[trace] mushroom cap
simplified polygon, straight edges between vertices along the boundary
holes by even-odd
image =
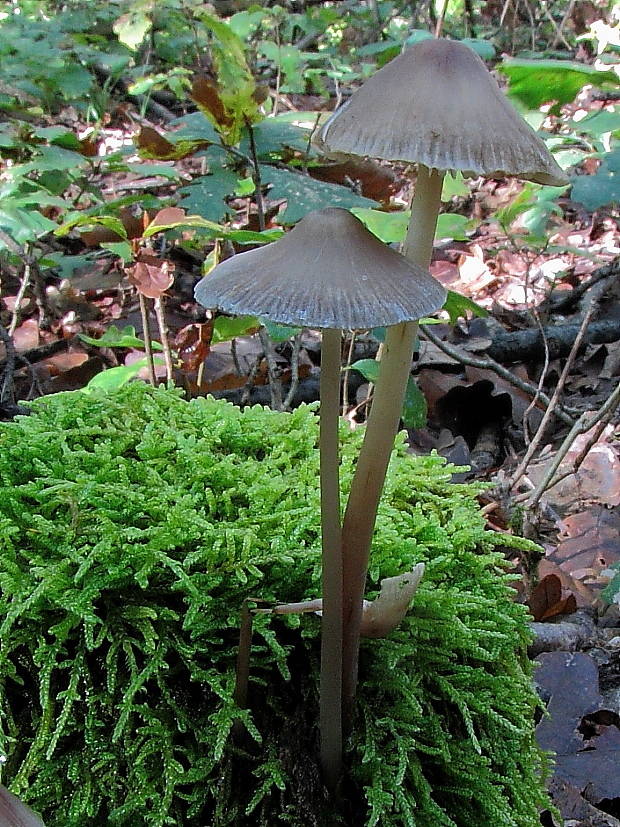
[[[567,184],[568,180],[539,137],[510,104],[478,55],[464,44],[451,40],[429,39],[417,43],[387,64],[361,86],[345,104],[332,115],[320,132],[319,143],[333,151],[384,159],[420,163],[430,168],[491,177],[515,176],[543,184],[558,186]]]
[[[447,292],[431,275],[379,241],[355,216],[342,208],[327,208],[307,215],[287,234],[272,244],[233,256],[217,266],[196,285],[195,297],[201,305],[234,314],[254,314],[282,324],[321,328],[363,329],[414,320],[440,309]]]

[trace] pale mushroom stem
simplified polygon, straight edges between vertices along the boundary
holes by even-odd
[[[373,401],[345,512],[342,533],[344,606],[343,611],[343,681],[342,694],[345,719],[349,722],[357,685],[361,617],[370,550],[378,506],[400,419],[418,326],[417,322],[405,322],[388,327]],[[403,252],[408,261],[427,269],[430,263],[434,238],[441,200],[443,174],[419,164],[415,195],[412,205],[412,213]]]
[[[339,473],[339,429],[341,350],[341,329],[322,329],[320,388],[320,464],[322,551],[322,614],[320,692],[320,749],[324,783],[332,790],[336,789],[342,771],[342,675],[343,571],[342,566]]]

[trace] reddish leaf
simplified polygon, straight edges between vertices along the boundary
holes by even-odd
[[[185,219],[186,211],[180,208],[174,207],[168,207],[159,211],[152,220],[148,226],[165,226],[177,223]]]
[[[308,173],[313,178],[329,183],[348,185],[352,181],[361,183],[361,195],[380,202],[388,202],[391,196],[396,195],[401,187],[401,183],[395,173],[390,169],[368,159],[352,158],[342,163],[327,164],[309,168]]]
[[[220,125],[224,127],[228,127],[232,125],[233,121],[226,113],[224,105],[218,91],[216,84],[211,80],[205,77],[197,77],[192,84],[191,96],[201,109],[206,110],[215,120]]]
[[[143,254],[135,265],[126,271],[130,282],[146,297],[157,299],[170,287],[173,281],[173,267],[170,262]]]
[[[96,225],[92,230],[81,233],[81,239],[88,247],[94,247],[104,243],[111,243],[118,242],[123,240],[120,235],[102,225]],[[143,213],[139,215],[135,215],[131,207],[123,207],[119,213],[119,217],[125,229],[129,239],[141,238],[143,231],[143,224],[144,216],[148,219],[148,213]]]
[[[196,371],[209,354],[214,322],[210,321],[205,324],[192,324],[185,327],[180,330],[176,337],[175,342],[176,349],[183,366],[184,370],[189,372]]]
[[[134,139],[136,144],[139,149],[145,150],[154,157],[159,158],[164,158],[175,154],[175,145],[150,126],[142,126],[140,131]]]

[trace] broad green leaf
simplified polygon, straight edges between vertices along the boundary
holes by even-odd
[[[295,224],[308,213],[329,206],[348,208],[353,207],[368,207],[375,206],[376,202],[358,195],[347,188],[339,185],[321,182],[301,174],[283,169],[261,165],[261,182],[272,185],[268,195],[269,200],[277,200],[284,199],[288,202],[284,213],[279,216],[279,220],[285,224]]]
[[[599,71],[591,66],[575,62],[549,59],[533,60],[529,59],[507,58],[497,68],[509,78],[509,95],[518,99],[530,109],[537,109],[543,104],[553,102],[554,106],[551,111],[557,114],[561,105],[573,101],[578,92],[587,84],[598,86],[610,85],[614,87],[618,87],[618,79],[612,71]]]
[[[218,316],[214,322],[211,343],[213,345],[222,342],[229,341],[240,336],[250,335],[260,328],[261,324],[260,320],[254,316]]]
[[[134,257],[131,243],[127,241],[123,241],[119,242],[102,242],[99,246],[103,249],[107,249],[115,255],[122,259],[125,264],[133,263]]]
[[[441,200],[444,202],[448,201],[453,197],[462,197],[470,195],[470,191],[463,178],[462,173],[458,172],[454,174],[446,174],[443,182]]]
[[[366,208],[353,207],[351,211],[372,233],[385,243],[389,244],[402,242],[405,238],[410,217],[410,211],[394,212],[384,212],[379,210]]]
[[[115,367],[107,369],[95,375],[81,391],[84,393],[89,393],[96,389],[112,392],[117,390],[136,377],[142,368],[147,367],[148,362],[146,356],[129,365]],[[157,365],[163,364],[163,360],[159,357],[155,357],[153,361]]]
[[[424,396],[411,376],[410,376],[407,383],[402,414],[403,424],[408,428],[421,428],[426,424],[427,412],[427,404]],[[376,383],[379,374],[380,362],[373,359],[362,359],[352,364],[351,368],[358,371],[369,382]]]
[[[410,211],[394,212],[383,212],[379,210],[354,208],[350,211],[359,218],[369,230],[385,243],[399,243],[404,241],[410,217]],[[437,225],[436,238],[451,238],[459,240],[467,240],[466,232],[473,230],[479,223],[459,214],[447,213],[439,216]]]
[[[81,97],[87,94],[93,85],[93,77],[87,69],[77,64],[71,64],[66,66],[60,71],[55,74],[54,81],[56,86],[66,100],[70,100]]]
[[[591,135],[600,140],[602,135],[606,133],[613,133],[620,134],[620,107],[616,106],[613,111],[603,110],[589,114],[584,118],[578,121],[574,120],[571,121],[572,128],[578,133]]]
[[[152,27],[152,21],[150,17],[143,8],[136,8],[118,18],[113,25],[113,31],[118,37],[120,42],[132,50],[136,50],[142,43],[146,35]]]
[[[120,329],[113,325],[111,325],[100,338],[95,338],[82,334],[78,334],[79,338],[86,343],[96,347],[145,349],[145,342],[136,335],[135,327],[130,325],[124,327]],[[152,342],[152,349],[161,351],[164,348],[157,342]]]
[[[238,177],[237,173],[225,167],[216,166],[210,174],[194,178],[192,183],[179,189],[178,193],[181,197],[180,206],[192,213],[203,217],[211,221],[219,222],[231,214],[231,210],[225,200],[236,192]]]
[[[5,202],[5,206],[0,206],[0,227],[19,244],[33,241],[55,230],[57,226],[55,222],[47,218],[36,210],[31,210],[12,208],[10,204]],[[3,243],[0,239],[0,249],[5,248]]]
[[[476,38],[465,38],[460,41],[465,45],[466,45],[478,54],[484,61],[490,61],[494,59],[496,55],[496,49],[490,41]]]
[[[450,324],[455,325],[459,317],[467,318],[468,312],[475,316],[481,317],[485,317],[489,315],[488,311],[467,297],[450,290],[448,290],[446,299],[443,308],[449,315]]]
[[[254,126],[253,131],[258,157],[260,161],[278,161],[286,154],[285,150],[289,148],[304,154],[308,151],[308,147],[310,132],[279,117],[267,118]],[[250,157],[250,145],[246,130],[240,144],[240,150]],[[316,151],[310,146],[310,155],[316,155]]]
[[[219,137],[218,133],[211,122],[202,111],[196,111],[170,122],[170,126],[177,127],[174,132],[171,131],[167,133],[167,137],[172,141],[176,141],[180,139],[188,140],[205,141],[211,143],[218,143]]]
[[[449,238],[457,240],[467,240],[467,232],[472,230],[478,225],[478,221],[470,219],[466,216],[454,213],[443,213],[438,218],[435,236],[438,239],[445,239]]]
[[[179,179],[180,175],[179,171],[172,166],[166,164],[132,163],[127,164],[128,171],[145,177],[160,176],[169,179]]]
[[[82,168],[88,165],[88,160],[79,153],[56,146],[41,146],[39,149],[39,154],[30,161],[22,165],[18,168],[21,174],[33,172],[52,171],[52,172],[65,171],[78,171]]]
[[[593,211],[604,206],[620,203],[620,148],[604,155],[600,167],[594,175],[576,175],[572,177],[572,189],[571,196],[572,200],[582,203],[588,210]]]

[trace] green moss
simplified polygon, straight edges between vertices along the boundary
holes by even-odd
[[[231,727],[239,713],[232,700],[240,607],[246,597],[284,601],[318,597],[320,577],[317,422],[310,407],[285,415],[253,407],[244,411],[214,400],[183,401],[176,393],[133,384],[114,395],[62,394],[37,401],[33,415],[0,427],[0,747],[7,757],[2,780],[44,815],[50,827],[190,825],[337,823],[320,796],[315,765],[319,621],[313,616],[257,619],[252,653],[251,710],[241,713],[250,734],[232,742]],[[477,486],[450,484],[451,469],[439,457],[411,458],[401,444],[393,456],[373,547],[369,591],[384,577],[408,570],[419,560],[428,561],[425,577],[406,621],[390,638],[363,644],[359,711],[348,754],[353,776],[348,795],[357,814],[350,823],[394,827],[535,825],[545,799],[540,778],[545,766],[532,736],[536,703],[525,653],[527,634],[525,609],[514,603],[495,535],[486,532],[476,501]],[[362,434],[343,430],[343,487],[346,491]]]

